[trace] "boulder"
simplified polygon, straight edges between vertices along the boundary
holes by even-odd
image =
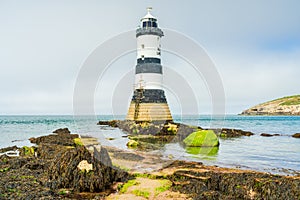
[[[291,136],[295,138],[300,138],[300,133],[296,133]]]
[[[139,144],[137,141],[133,140],[129,140],[127,144],[126,145],[131,148],[136,148]]]
[[[185,150],[188,154],[199,155],[210,156],[214,156],[218,154],[219,148],[220,147],[186,147]]]
[[[182,124],[180,124],[177,132],[177,137],[179,141],[182,141],[192,133],[200,129],[201,129],[203,128],[188,125]]]
[[[98,125],[102,125],[114,127],[118,127],[118,125],[119,121],[117,120],[113,120],[109,121],[100,121],[96,124]]]
[[[61,128],[59,129],[58,129],[54,131],[53,132],[53,133],[62,134],[70,134],[71,133],[68,128]]]
[[[77,134],[70,134],[70,132],[67,127],[62,129],[58,129],[52,132],[55,134],[46,135],[48,136],[43,136],[35,138],[31,138],[29,139],[31,143],[40,144],[54,144],[68,146],[76,146],[74,139],[79,137],[79,135]]]
[[[270,137],[275,136],[273,134],[263,133],[259,136]]]
[[[57,154],[54,161],[50,165],[48,170],[49,178],[49,186],[51,189],[68,188],[72,188],[78,192],[99,192],[103,191],[110,186],[113,182],[118,181],[126,180],[128,176],[127,173],[123,173],[120,171],[118,171],[109,166],[111,162],[107,153],[107,151],[98,152],[96,157],[91,155],[89,151],[83,146],[78,146],[78,147],[69,149],[62,154]],[[85,163],[89,170],[86,170],[81,164]],[[100,161],[106,160],[105,164]]]
[[[190,134],[190,135],[183,140],[184,145],[188,147],[214,147],[219,146],[219,141],[217,135],[211,130],[200,130]]]
[[[220,129],[211,129],[214,130],[216,134],[223,138],[239,137],[244,136],[251,136],[255,134],[253,133],[248,131],[244,131],[239,129],[233,129],[224,128]]]

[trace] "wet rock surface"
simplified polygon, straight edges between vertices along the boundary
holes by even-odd
[[[168,167],[162,170],[163,173],[169,173],[168,177],[173,183],[172,190],[191,195],[192,199],[300,199],[300,177],[291,177],[274,175],[252,171],[228,169],[213,167],[208,167],[192,162],[175,161]]]
[[[204,129],[198,126],[193,126],[179,123],[171,122],[149,122],[135,123],[134,121],[122,120],[114,120],[110,121],[99,121],[97,125],[106,125],[119,128],[123,131],[130,135],[146,135],[161,136],[165,136],[169,135],[172,136],[176,136],[175,141],[182,141],[192,133],[198,130],[213,130],[218,136],[231,138],[232,137],[251,136],[255,134],[249,131],[245,131],[238,129],[230,129],[226,128],[218,129]]]
[[[103,148],[99,151],[95,149],[93,155],[84,147],[74,140],[78,135],[74,134],[70,134],[69,130],[65,129],[58,129],[55,133],[48,136],[44,136],[37,138],[31,138],[30,141],[35,142],[40,145],[32,147],[25,147],[21,148],[13,147],[1,149],[0,152],[4,152],[10,150],[20,150],[20,157],[9,157],[5,155],[1,156],[0,165],[0,199],[100,199],[111,192],[111,185],[116,182],[126,181],[130,177],[128,173],[113,166],[109,156],[105,148]],[[93,166],[91,171],[78,166],[83,160],[89,167]]]
[[[265,133],[261,133],[260,136],[267,137],[280,136],[280,134],[271,134]]]
[[[300,133],[296,133],[291,136],[295,138],[300,138]]]
[[[141,161],[146,158],[144,158],[144,157],[133,153],[118,151],[120,152],[115,152],[114,155],[115,158],[120,159],[131,161]]]
[[[179,144],[185,147],[184,141],[188,136],[197,131],[207,130],[208,131],[212,130],[218,137],[223,139],[230,138],[246,136],[250,136],[254,135],[254,133],[237,129],[230,129],[226,128],[218,129],[204,129],[198,126],[193,126],[169,121],[165,122],[164,121],[142,122],[136,122],[128,120],[114,120],[110,121],[99,121],[97,125],[104,125],[109,126],[116,127],[120,129],[127,134],[130,140],[127,144],[127,147],[137,149],[143,151],[149,151],[158,150],[163,148],[165,144],[170,143],[175,143],[179,142]]]
[[[98,122],[98,125],[105,125],[115,127],[117,127],[126,133],[127,133],[130,140],[127,145],[130,148],[135,148],[142,151],[151,151],[161,149],[166,143],[182,141],[190,134],[196,130],[202,128],[200,127],[189,126],[182,124],[176,123],[168,121],[167,122],[163,121],[146,122],[136,123],[134,121],[124,120],[114,120],[110,121],[102,121]]]
[[[29,139],[31,143],[34,143],[38,145],[42,143],[45,144],[63,145],[66,146],[74,146],[74,141],[72,140],[79,137],[79,135],[77,134],[70,134],[70,131],[66,128],[62,128],[64,129],[58,129],[52,132],[56,134],[51,134],[46,136],[42,136],[37,138],[31,138]]]
[[[158,158],[154,160],[148,159],[148,154],[143,156],[147,161],[142,160],[138,162],[138,166],[141,163],[143,168],[147,168],[151,165],[153,166],[165,162],[164,166],[159,169],[148,172],[140,172],[137,168],[130,171],[138,179],[132,180],[141,183],[133,184],[131,185],[132,189],[128,189],[127,195],[131,194],[130,199],[144,199],[134,195],[134,191],[141,191],[143,192],[150,191],[150,195],[148,199],[160,199],[159,197],[164,196],[162,199],[221,199],[295,199],[300,199],[300,176],[284,176],[246,170],[222,168],[214,166],[206,166],[201,163],[197,162],[178,161],[170,160],[167,162]],[[139,177],[147,178],[143,181],[149,183],[154,180],[161,182],[168,180],[172,183],[170,187],[165,190],[162,194],[154,194],[159,196],[151,197],[151,190],[143,187]],[[113,162],[119,163],[121,167],[133,169],[137,164],[137,162],[129,162],[125,150],[109,149],[108,150],[112,155],[111,157]],[[129,199],[121,192],[110,195],[111,199]],[[133,154],[140,155],[139,151],[135,151],[127,154],[133,157]],[[123,152],[123,156],[116,156]]]
[[[226,139],[226,137],[230,138],[235,137],[247,136],[251,136],[255,134],[249,131],[245,131],[238,129],[233,129],[223,128],[221,129],[211,129],[215,131],[215,133],[221,137],[225,137]]]
[[[99,125],[107,125],[113,127],[118,127],[119,121],[120,120],[111,120],[109,121],[100,121],[96,124]]]

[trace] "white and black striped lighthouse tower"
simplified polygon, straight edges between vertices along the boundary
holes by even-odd
[[[169,109],[163,88],[163,69],[161,63],[161,46],[160,41],[162,36],[164,35],[162,31],[158,26],[157,19],[150,14],[151,8],[147,8],[148,12],[141,20],[141,24],[136,31],[137,45],[137,64],[135,68],[135,79],[134,92],[127,115],[127,120],[142,121],[171,121],[172,117]]]

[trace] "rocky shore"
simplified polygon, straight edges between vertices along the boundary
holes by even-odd
[[[182,142],[193,132],[197,130],[205,130],[200,127],[190,126],[182,124],[170,122],[162,123],[135,123],[131,121],[114,121],[104,121],[97,123],[100,125],[107,125],[119,128],[128,134],[130,139],[138,143],[134,152],[107,148],[110,156],[114,163],[119,163],[122,168],[128,169],[130,173],[136,176],[134,184],[125,184],[120,188],[125,187],[125,191],[116,194],[112,194],[107,198],[114,199],[131,199],[133,196],[143,196],[139,199],[300,199],[300,176],[282,176],[248,170],[230,169],[217,167],[205,166],[201,163],[181,161],[166,160],[154,155],[144,154],[145,147],[150,147],[153,151],[153,146],[157,145],[160,147],[171,141]],[[254,135],[250,132],[234,129],[210,129],[220,137],[228,138]],[[168,190],[158,193],[151,188],[145,186],[145,182],[148,183],[155,180],[164,181],[170,181],[168,186],[159,186],[168,188]],[[150,169],[150,171],[140,169]],[[265,137],[270,135],[261,135]]]
[[[111,192],[113,184],[117,182],[127,181],[131,176],[125,171],[113,166],[109,156],[105,148],[95,149],[93,155],[85,148],[77,134],[70,134],[69,129],[57,129],[54,133],[47,136],[43,136],[38,138],[30,138],[31,142],[37,144],[36,146],[19,148],[13,147],[1,149],[1,152],[13,151],[20,150],[20,156],[12,157],[5,155],[1,155],[0,166],[0,199],[92,199],[100,199]]]
[[[300,176],[281,176],[247,170],[221,168],[216,166],[206,166],[199,162],[188,162],[162,158],[159,154],[151,153],[137,149],[133,150],[123,150],[111,147],[103,147],[93,138],[81,138],[75,134],[71,134],[68,129],[59,129],[53,134],[36,138],[30,138],[30,142],[37,144],[31,147],[12,147],[1,149],[0,153],[19,150],[19,156],[11,157],[4,154],[0,156],[0,199],[133,199],[300,199]],[[193,127],[181,124],[168,123],[164,124],[147,125],[152,129],[156,128],[157,133],[166,138],[171,137],[181,140],[189,134],[185,133],[201,129],[201,127]],[[144,124],[136,125],[123,121],[112,121],[108,122],[100,122],[99,124],[108,124],[115,127],[129,128],[128,132],[134,130],[140,133],[130,137],[137,137],[144,131],[148,133]],[[223,129],[215,131],[219,137],[224,133],[228,137],[240,135],[252,135],[240,130]],[[153,133],[152,137],[159,137]],[[143,144],[154,138],[148,139]]]
[[[119,185],[119,189],[117,193],[113,193],[105,198],[110,199],[187,199],[241,199],[291,199],[295,200],[300,198],[300,176],[282,176],[248,170],[233,169],[223,168],[215,166],[206,166],[199,162],[190,162],[161,159],[158,155],[152,154],[148,154],[138,151],[128,151],[111,148],[107,148],[113,163],[118,163],[121,168],[128,170],[135,178],[124,184]],[[150,171],[145,170],[150,168]]]

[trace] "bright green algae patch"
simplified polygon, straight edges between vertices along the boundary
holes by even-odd
[[[24,153],[26,156],[30,156],[34,155],[34,151],[35,153],[34,148],[35,147],[29,147],[25,146],[23,147]]]
[[[136,148],[139,144],[137,141],[133,140],[129,140],[129,142],[127,144],[128,147],[131,148]]]
[[[162,185],[156,188],[155,189],[155,196],[157,196],[157,195],[170,189],[172,185],[172,182],[170,180],[162,179],[163,180],[159,180],[161,184]]]
[[[149,198],[150,194],[150,192],[149,191],[145,191],[137,189],[135,190],[134,190],[131,192],[137,196],[141,196],[146,198],[147,200]]]
[[[200,153],[200,155],[211,156],[216,156],[218,153],[219,148],[217,147],[186,147],[185,149],[187,153],[195,155],[199,155]]]
[[[128,188],[135,185],[139,185],[140,183],[136,180],[129,180],[128,182],[124,184],[119,186],[120,188],[119,189],[120,193],[124,193],[127,192]]]
[[[219,146],[219,141],[217,135],[211,130],[201,130],[194,132],[184,139],[183,142],[187,147],[214,147]]]
[[[83,146],[84,145],[80,138],[74,138],[73,140],[76,146]]]

